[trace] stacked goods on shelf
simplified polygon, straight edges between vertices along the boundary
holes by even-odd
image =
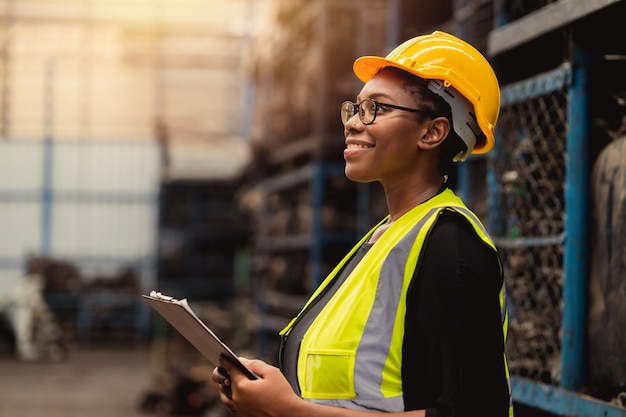
[[[251,138],[257,164],[264,173],[276,173],[276,164],[284,164],[288,169],[314,159],[342,160],[343,130],[339,116],[339,106],[343,101],[354,98],[358,92],[359,84],[351,69],[353,60],[364,51],[380,51],[384,49],[386,20],[379,17],[386,14],[386,2],[378,1],[368,3],[368,13],[362,13],[354,3],[342,1],[328,2],[315,2],[299,0],[275,1],[273,12],[253,45],[249,66],[252,80],[257,90],[254,108],[254,120]],[[371,19],[374,14],[379,19]]]
[[[329,270],[358,238],[357,219],[360,204],[367,206],[359,196],[364,190],[346,178],[343,169],[343,128],[339,115],[340,104],[346,100],[354,100],[360,88],[360,82],[352,73],[352,62],[365,52],[382,53],[385,47],[388,2],[376,0],[368,3],[367,13],[355,2],[333,1],[276,0],[266,25],[254,43],[249,63],[251,78],[256,90],[251,138],[253,158],[248,175],[254,184],[241,195],[256,225],[251,262],[251,286],[257,308],[250,314],[249,325],[256,336],[258,355],[271,362],[276,361],[277,333],[299,310],[310,293]]]

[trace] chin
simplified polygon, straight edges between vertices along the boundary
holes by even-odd
[[[363,183],[367,183],[375,181],[367,176],[366,173],[363,173],[356,170],[350,169],[346,166],[345,173],[346,177],[350,180],[356,182]]]

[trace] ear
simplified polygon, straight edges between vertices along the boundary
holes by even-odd
[[[447,137],[451,129],[450,123],[448,119],[444,117],[438,117],[427,122],[426,126],[427,128],[418,142],[418,147],[425,149],[433,149],[439,146]]]

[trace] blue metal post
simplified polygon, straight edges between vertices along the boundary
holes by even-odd
[[[41,253],[44,255],[49,255],[52,249],[52,216],[53,194],[53,146],[52,133],[53,103],[54,61],[49,61],[46,66],[45,82],[46,90],[44,107],[44,130],[43,157],[41,207]]]
[[[587,227],[588,204],[589,196],[588,139],[590,127],[589,102],[589,75],[590,55],[574,44],[573,51],[573,82],[570,88],[568,111],[569,130],[567,138],[567,155],[565,169],[565,226],[566,236],[564,252],[563,314],[562,333],[562,373],[561,386],[566,389],[577,390],[584,385],[584,348],[586,329],[586,291],[588,266]]]
[[[466,160],[466,161],[456,164],[457,179],[456,190],[457,195],[464,201],[468,202],[470,198],[470,193],[472,185],[470,179],[470,175],[471,171],[469,165],[471,162]]]
[[[497,28],[505,25],[509,20],[507,15],[505,11],[505,4],[506,0],[494,0],[494,27]]]
[[[326,174],[326,168],[323,163],[315,162],[313,168],[313,174],[311,180],[311,207],[313,215],[313,221],[311,227],[310,264],[311,288],[317,288],[323,279],[322,274],[322,247],[324,238],[322,228],[323,228],[321,216],[323,203],[324,187],[324,181]]]
[[[400,30],[401,7],[400,0],[390,0],[388,5],[389,9],[388,18],[387,32],[386,37],[387,43],[386,47],[389,52],[400,42]]]
[[[356,183],[357,193],[357,228],[354,239],[356,241],[366,234],[370,227],[370,187],[378,185],[377,184],[361,183]]]

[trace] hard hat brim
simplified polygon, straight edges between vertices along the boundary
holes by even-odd
[[[422,77],[418,72],[414,72],[402,65],[400,65],[390,60],[377,56],[363,56],[357,59],[356,59],[353,65],[353,70],[355,74],[361,81],[365,83],[372,79],[383,67],[393,67],[410,72],[417,76]]]

